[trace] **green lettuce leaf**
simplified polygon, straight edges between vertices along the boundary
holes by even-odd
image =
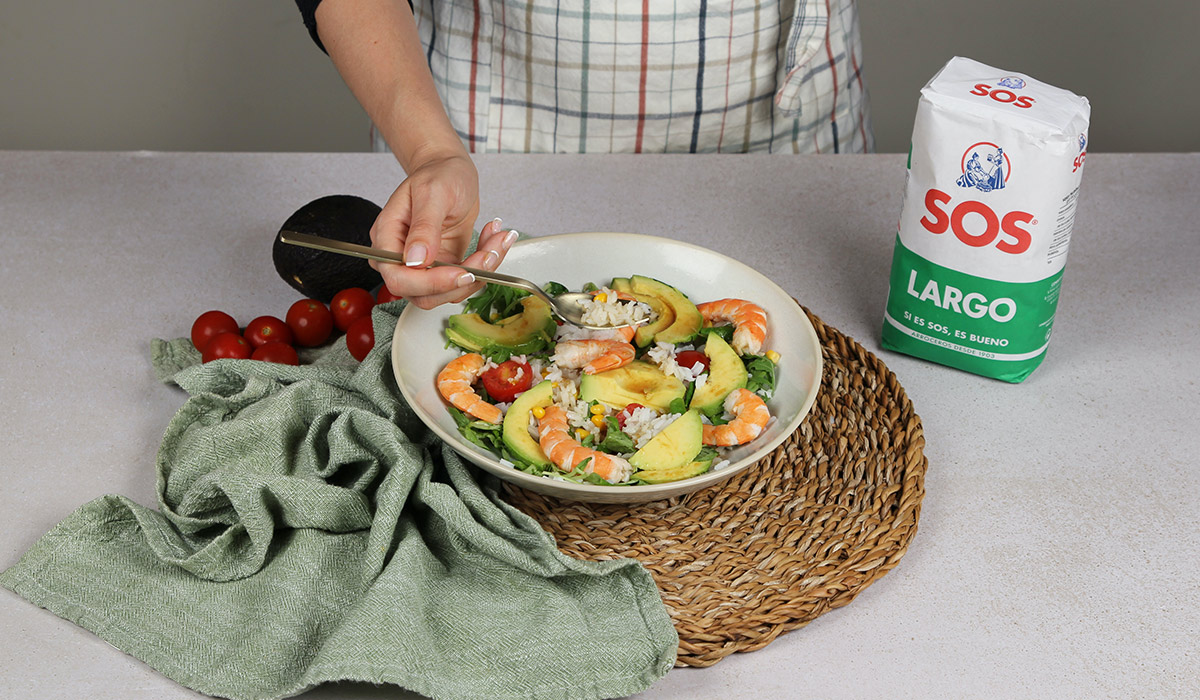
[[[775,363],[763,355],[745,355],[743,359],[749,376],[747,382],[746,388],[768,400],[773,396],[776,386],[777,377]]]
[[[488,283],[482,291],[465,301],[464,310],[468,313],[478,313],[484,320],[489,322],[497,318],[504,318],[521,312],[520,299],[529,296],[530,292],[510,287]]]
[[[599,450],[613,454],[630,454],[636,451],[635,442],[631,436],[621,430],[618,420],[613,416],[606,416],[605,421],[607,429],[605,436],[599,445]]]

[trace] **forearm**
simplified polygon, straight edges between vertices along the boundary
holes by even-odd
[[[465,154],[465,149],[450,123],[436,90],[421,47],[413,15],[405,0],[323,0],[316,12],[319,36],[340,74],[407,172],[432,159]]]

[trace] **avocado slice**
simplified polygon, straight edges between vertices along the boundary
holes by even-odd
[[[649,484],[667,483],[693,477],[708,472],[714,460],[710,459],[692,461],[679,467],[671,469],[650,469],[638,471],[633,474],[633,479],[639,479]]]
[[[548,347],[557,327],[548,304],[538,297],[528,296],[520,300],[522,311],[491,324],[476,313],[463,313],[450,316],[447,322],[446,336],[451,342],[469,351],[476,352],[489,356],[495,355],[499,351],[505,351],[511,355],[536,353]]]
[[[632,402],[664,412],[674,400],[684,398],[686,387],[683,382],[674,376],[665,374],[654,364],[641,360],[634,360],[621,367],[594,374],[584,374],[580,381],[580,397],[586,401],[598,401],[619,411]]]
[[[676,344],[685,343],[691,340],[696,336],[703,324],[703,318],[695,305],[682,293],[673,287],[656,279],[634,274],[630,279],[632,293],[658,298],[673,312],[674,317],[670,325],[654,334],[653,341]]]
[[[633,292],[631,281],[627,278],[614,278],[610,286],[615,291],[628,294],[637,300],[646,304],[653,310],[657,317],[654,321],[639,326],[636,331],[634,341],[638,347],[646,347],[652,343],[656,335],[672,325],[675,319],[675,311],[658,297]]]
[[[529,415],[535,407],[546,407],[552,403],[552,381],[544,380],[518,396],[511,405],[506,413],[502,428],[502,438],[505,445],[516,457],[536,466],[550,466],[551,462],[542,451],[538,442],[529,433]]]
[[[734,349],[718,335],[709,333],[703,350],[710,361],[708,378],[704,385],[694,391],[689,407],[711,416],[721,414],[723,402],[727,395],[735,390],[746,386],[748,374],[743,361]]]
[[[629,458],[629,463],[638,471],[660,471],[680,469],[692,462],[702,449],[702,422],[699,411],[689,410],[669,424]]]

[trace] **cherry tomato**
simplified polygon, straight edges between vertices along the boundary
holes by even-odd
[[[508,403],[513,401],[517,396],[530,388],[534,378],[532,369],[528,364],[509,359],[496,367],[485,371],[479,376],[488,394],[494,401]]]
[[[370,315],[360,318],[353,322],[346,331],[346,343],[350,352],[355,359],[361,362],[373,348],[375,342],[372,319]]]
[[[289,344],[281,342],[267,342],[255,348],[250,359],[292,365],[299,365],[298,355],[295,349]]]
[[[373,307],[376,303],[374,297],[365,289],[355,287],[342,290],[333,297],[330,306],[335,326],[341,331],[346,331],[353,322],[365,316],[369,316]]]
[[[214,337],[222,333],[239,333],[239,328],[235,319],[227,313],[217,310],[210,310],[200,315],[194,322],[191,329],[191,341],[196,348],[202,352],[209,341]]]
[[[386,284],[380,286],[376,295],[377,303],[380,304],[386,303],[397,300],[402,299],[402,297],[394,294],[387,288]]]
[[[641,404],[635,403],[629,403],[616,416],[619,426],[624,429],[626,422],[631,416],[635,409],[643,407]]]
[[[303,299],[294,303],[289,309],[286,315],[286,322],[293,334],[296,343],[302,346],[311,347],[324,343],[329,337],[332,332],[334,322],[332,312],[321,302],[314,299]]]
[[[710,365],[709,359],[705,353],[694,350],[685,350],[676,354],[675,359],[677,364],[690,370],[698,363],[704,366],[701,372],[707,372]]]
[[[290,345],[294,340],[292,331],[285,321],[273,316],[260,316],[251,321],[246,327],[244,337],[253,347],[257,348],[269,343],[276,342]]]
[[[252,354],[252,349],[249,343],[237,332],[227,332],[218,334],[208,341],[202,353],[202,362],[206,363],[216,359],[230,358],[239,359],[249,359]]]

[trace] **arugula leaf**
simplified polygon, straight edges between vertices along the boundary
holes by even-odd
[[[687,407],[686,392],[684,397],[677,397],[671,401],[667,408],[667,413],[674,414],[681,414],[687,412]]]
[[[558,282],[550,281],[543,286],[543,290],[552,296],[554,296],[568,292],[568,288]]]
[[[510,287],[488,283],[481,292],[467,300],[464,307],[466,313],[477,313],[486,321],[491,322],[493,318],[503,318],[516,314],[521,310],[520,299],[531,294],[526,291]]]
[[[511,358],[513,354],[512,349],[499,345],[489,345],[478,352],[497,364],[503,363]]]
[[[760,355],[747,355],[743,358],[748,374],[746,389],[758,394],[766,399],[770,399],[773,395],[776,385],[776,365],[767,357]]]
[[[724,408],[719,406],[715,413],[705,413],[704,415],[709,418],[710,423],[715,426],[725,424],[729,422],[724,416]]]
[[[502,434],[502,425],[475,420],[454,406],[449,408],[460,433],[469,441],[482,448],[500,455],[504,449]]]
[[[701,336],[705,336],[708,334],[714,334],[719,336],[725,341],[730,342],[732,339],[734,328],[732,325],[725,324],[727,325],[721,325],[701,328],[699,332]],[[705,337],[705,342],[708,340]]]
[[[595,473],[588,473],[583,475],[583,480],[588,483],[595,485],[608,486],[614,485],[605,480]]]
[[[555,471],[552,466],[540,466],[525,462],[515,462],[518,469],[535,476],[544,476]]]
[[[694,382],[688,382],[685,388],[685,393],[683,399],[683,406],[685,410],[690,404],[696,389],[696,383]],[[681,414],[684,411],[680,411]]]
[[[501,458],[513,463],[515,468],[525,471],[534,466],[533,464],[511,452],[505,445],[501,452]]]
[[[493,424],[473,419],[462,411],[452,406],[449,409],[460,433],[470,442],[484,449],[513,464],[515,468],[536,475],[540,475],[548,471],[552,471],[552,467],[540,467],[531,463],[510,451],[503,441],[503,424]]]
[[[597,448],[605,452],[626,454],[636,452],[636,447],[633,438],[622,430],[615,416],[605,416],[605,421],[607,429],[605,436]]]

